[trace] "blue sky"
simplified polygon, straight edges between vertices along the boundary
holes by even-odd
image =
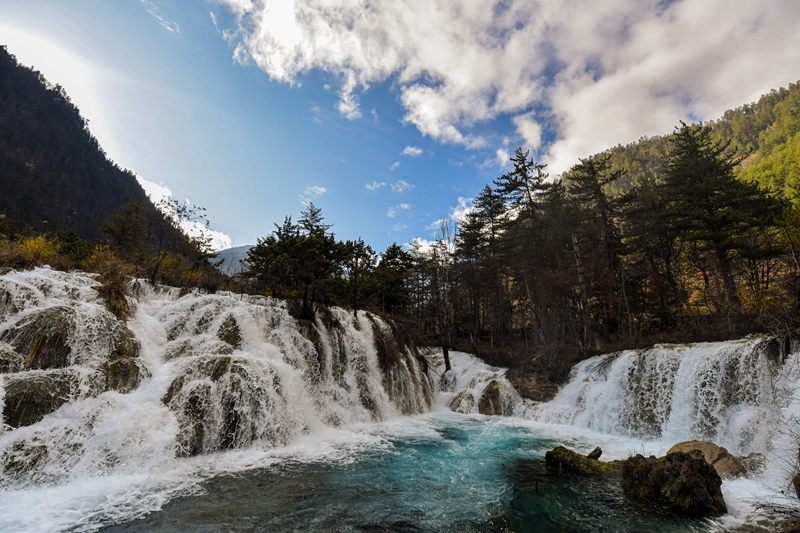
[[[173,196],[207,208],[212,227],[229,236],[233,245],[251,244],[289,214],[296,219],[305,202],[313,200],[341,239],[361,237],[378,250],[419,237],[430,240],[436,219],[456,219],[483,186],[504,172],[508,154],[518,146],[527,147],[556,174],[588,155],[617,144],[671,131],[679,120],[715,119],[723,112],[800,78],[800,4],[794,0],[585,1],[481,0],[400,0],[368,3],[363,0],[113,0],[0,0],[0,40],[21,63],[35,66],[53,83],[62,85],[90,122],[90,128],[110,157],[145,180],[169,189]]]

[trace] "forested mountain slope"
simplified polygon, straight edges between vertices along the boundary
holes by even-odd
[[[110,161],[88,129],[88,124],[60,86],[51,86],[40,73],[17,63],[16,58],[0,46],[0,212],[13,221],[19,230],[31,229],[38,232],[73,231],[85,239],[97,239],[105,236],[101,231],[101,223],[128,201],[135,199],[148,206],[152,206],[132,173],[121,169]]]
[[[706,124],[711,127],[712,140],[716,142],[730,142],[730,154],[742,158],[741,164],[735,169],[742,180],[754,182],[763,188],[796,202],[800,186],[800,82],[763,95],[758,101],[725,112],[721,118]],[[609,155],[613,169],[625,169],[626,173],[613,187],[617,190],[626,190],[633,184],[656,176],[664,170],[663,164],[667,157],[669,135],[645,137],[636,142],[611,148],[601,155]]]

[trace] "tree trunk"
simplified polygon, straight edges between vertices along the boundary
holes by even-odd
[[[588,305],[588,300],[587,289],[577,236],[573,232],[572,236],[573,250],[575,257],[578,274],[580,288],[582,308],[583,334],[583,345],[584,355],[588,356],[591,352],[590,346],[591,344],[591,336],[590,317]]]

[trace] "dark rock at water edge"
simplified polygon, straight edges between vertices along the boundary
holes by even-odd
[[[620,461],[601,462],[595,459],[577,453],[562,446],[558,446],[552,450],[547,452],[545,456],[545,462],[548,466],[569,472],[595,474],[619,473],[620,469]]]
[[[620,483],[626,495],[635,497],[665,506],[677,513],[692,516],[715,516],[727,513],[727,508],[721,490],[722,480],[713,467],[706,462],[702,452],[696,450],[689,453],[675,452],[660,458],[637,455],[622,463],[622,479]]]
[[[598,460],[602,454],[602,450],[600,447],[596,447],[593,451],[588,454],[587,453],[587,458],[590,459],[594,460]]]
[[[683,452],[688,453],[696,449],[701,452],[706,462],[712,466],[722,479],[734,479],[745,475],[747,471],[741,459],[730,454],[726,448],[718,446],[712,442],[693,440],[675,444],[667,451],[667,455],[677,452]]]

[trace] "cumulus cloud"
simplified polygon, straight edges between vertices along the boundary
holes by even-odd
[[[479,125],[506,116],[514,128],[515,141],[539,152],[554,174],[566,169],[580,157],[642,136],[669,132],[680,119],[714,119],[726,109],[753,100],[766,91],[792,82],[800,69],[800,4],[794,0],[643,0],[639,1],[549,0],[398,0],[389,2],[306,0],[220,0],[235,15],[235,26],[226,32],[238,61],[253,62],[275,79],[295,84],[298,75],[317,69],[334,77],[339,110],[347,119],[360,117],[359,94],[389,77],[398,89],[405,122],[438,141],[476,148],[488,146]],[[555,143],[543,146],[541,138],[555,135]]]
[[[403,180],[399,180],[391,186],[392,191],[399,193],[406,192],[414,189],[414,185],[411,184]]]
[[[400,154],[409,156],[413,158],[419,157],[423,154],[423,150],[417,147],[410,146],[406,146],[402,152],[403,153]]]
[[[400,165],[400,162],[394,162],[389,168],[390,171],[396,170]]]
[[[366,184],[366,188],[369,190],[374,191],[382,187],[386,186],[386,182],[381,182],[373,181],[373,183],[371,184]]]

